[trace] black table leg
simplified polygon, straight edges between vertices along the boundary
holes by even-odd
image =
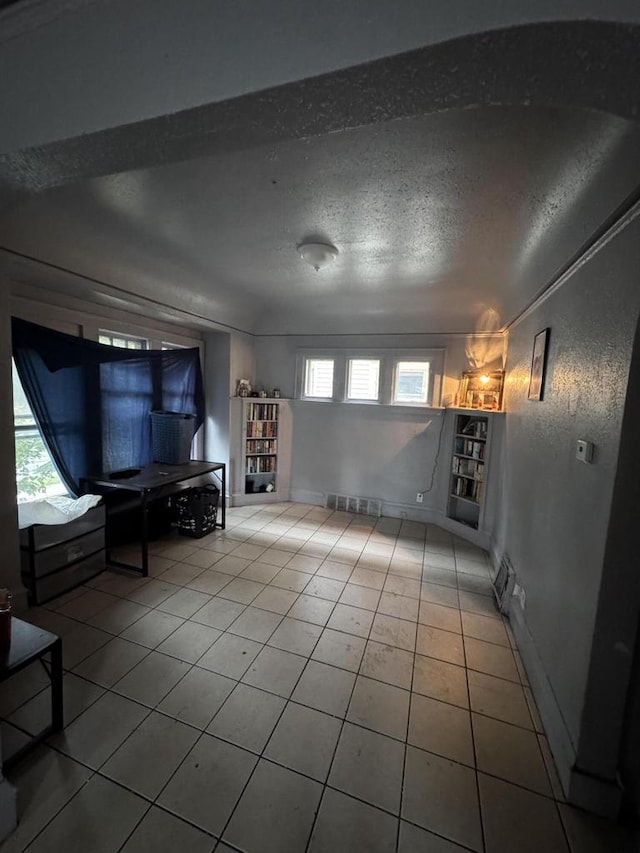
[[[226,467],[223,467],[221,473],[221,520],[222,518],[221,528],[225,530],[226,522],[226,477],[225,475],[226,471]]]
[[[64,725],[63,688],[62,645],[62,641],[59,637],[51,649],[51,671],[50,675],[51,683],[51,705],[52,731],[54,732],[62,730]]]
[[[142,516],[141,521],[141,544],[142,566],[142,575],[147,578],[148,574],[148,518],[147,495],[146,491],[142,493],[141,500],[141,512]]]

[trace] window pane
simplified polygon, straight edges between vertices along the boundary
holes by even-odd
[[[144,350],[149,348],[147,339],[139,338],[133,336],[110,332],[105,330],[99,330],[99,335],[98,339],[99,343],[112,346],[129,349]]]
[[[333,390],[334,359],[316,359],[308,358],[305,363],[305,373],[304,396],[308,397],[323,398],[333,398]]]
[[[419,403],[424,404],[428,402],[429,376],[429,361],[424,361],[401,361],[396,364],[394,391],[394,402],[405,403]]]
[[[348,381],[347,398],[355,400],[377,400],[379,395],[379,383],[380,361],[377,359],[350,359]]]
[[[12,363],[14,410],[16,469],[17,497],[20,503],[55,495],[66,495],[67,491],[52,462],[48,451],[42,440],[22,387],[14,364]]]

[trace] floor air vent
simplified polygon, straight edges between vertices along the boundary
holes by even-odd
[[[330,509],[377,517],[381,516],[381,500],[366,498],[333,494],[327,494],[325,506]]]
[[[502,613],[507,613],[509,609],[509,605],[515,581],[515,574],[509,557],[506,553],[502,559],[497,573],[493,583],[494,591],[499,608]]]

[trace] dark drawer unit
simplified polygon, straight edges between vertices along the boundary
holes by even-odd
[[[27,588],[30,605],[41,604],[69,590],[101,572],[105,567],[105,510],[103,505],[98,505],[76,520],[60,525],[34,525],[20,531],[21,557],[21,574],[23,582]]]

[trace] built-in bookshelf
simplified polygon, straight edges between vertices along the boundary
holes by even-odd
[[[241,434],[235,466],[233,503],[238,504],[274,500],[287,500],[289,496],[290,446],[291,441],[289,401],[281,399],[234,398],[234,409],[239,411],[235,419],[235,427]]]
[[[486,466],[488,461],[489,421],[488,416],[456,414],[454,424],[453,448],[451,460],[451,469],[447,516],[454,520],[478,530],[484,495]]]

